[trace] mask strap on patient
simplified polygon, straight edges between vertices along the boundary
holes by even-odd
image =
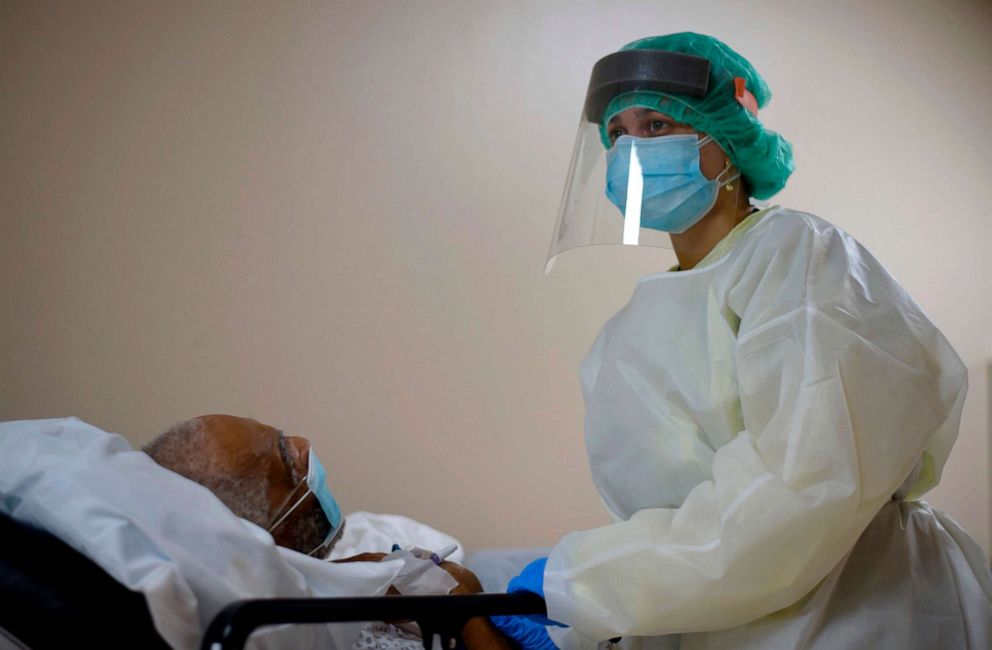
[[[303,502],[306,497],[310,494],[310,490],[305,479],[299,483],[293,489],[280,506],[274,520],[267,529],[268,532],[272,532],[296,510]],[[291,501],[294,495],[302,485],[306,489],[302,495],[298,497],[291,507],[282,512]]]
[[[322,551],[329,550],[331,545],[343,528],[344,519],[341,515],[340,509],[326,483],[326,473],[311,446],[308,457],[307,475],[290,493],[277,510],[273,523],[266,529],[270,533],[285,521],[292,513],[296,511],[308,496],[312,495],[317,501],[327,520],[330,529],[324,540],[311,551],[307,555],[314,555]],[[301,486],[305,487],[305,492],[293,502],[293,498]],[[284,507],[292,502],[291,506],[283,512]]]

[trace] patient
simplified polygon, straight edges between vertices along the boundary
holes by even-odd
[[[274,527],[281,510],[291,497],[302,496],[301,483],[306,478],[309,441],[299,437],[287,437],[279,430],[250,419],[226,415],[206,415],[178,423],[147,445],[143,450],[160,465],[206,487],[237,515],[271,532],[276,544],[308,554],[320,546],[330,532],[331,525],[316,498],[305,498],[293,512]],[[342,526],[325,550],[329,549],[344,530]]]
[[[225,415],[206,415],[178,423],[147,445],[143,450],[158,464],[208,488],[236,515],[269,531],[277,545],[309,554],[320,548],[319,556],[326,556],[344,531],[343,523],[331,538],[332,525],[317,499],[310,496],[299,501],[299,496],[305,493],[306,482],[310,444],[305,438],[286,436],[279,430],[251,419]],[[487,648],[508,649],[513,647],[485,617],[470,620],[463,631],[464,642],[472,650]],[[460,594],[479,593],[482,588],[476,576],[466,568],[451,562],[442,562],[441,566],[460,584],[450,593]],[[379,561],[383,553],[366,553],[338,562]],[[299,503],[286,517],[286,504]],[[374,647],[366,634],[363,647]]]

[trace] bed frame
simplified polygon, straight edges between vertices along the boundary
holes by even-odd
[[[144,596],[121,585],[95,563],[53,535],[0,513],[0,648],[23,648],[80,647],[95,644],[107,650],[122,648],[169,649],[154,627]],[[455,648],[467,620],[477,616],[547,613],[544,600],[532,593],[449,596],[401,596],[312,599],[263,599],[234,602],[218,613],[206,631],[201,646],[202,650],[233,650],[243,648],[251,632],[268,625],[380,620],[414,620],[420,625],[427,650]]]
[[[481,616],[522,614],[547,614],[544,600],[537,595],[525,592],[509,594],[446,595],[431,596],[400,596],[310,599],[264,599],[240,601],[229,605],[216,616],[208,628],[200,650],[241,650],[252,632],[261,626],[292,623],[324,623],[373,620],[414,620],[420,626],[425,650],[451,650],[459,646],[461,631],[470,618]]]

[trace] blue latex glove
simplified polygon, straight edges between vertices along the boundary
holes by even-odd
[[[502,633],[515,642],[524,650],[557,650],[557,646],[552,641],[544,624],[532,620],[524,616],[494,616],[489,619]]]
[[[543,578],[548,557],[542,557],[533,561],[524,568],[521,573],[510,581],[507,588],[507,593],[511,593],[525,591],[534,593],[544,598]],[[526,616],[527,619],[545,626],[552,625],[563,627],[567,626],[541,615],[535,614]]]
[[[508,582],[507,593],[526,591],[534,593],[544,598],[544,590],[543,586],[544,574],[548,557],[543,557],[535,560],[528,564],[521,572],[521,573]]]
[[[504,634],[516,642],[525,650],[556,650],[555,646],[547,632],[546,626],[551,625],[567,627],[542,615],[529,615],[525,616],[503,616],[491,617],[491,621]],[[521,573],[510,581],[507,587],[507,593],[526,591],[544,597],[543,581],[547,558],[543,557],[533,561],[524,568]]]

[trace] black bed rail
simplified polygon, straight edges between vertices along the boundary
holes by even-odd
[[[462,629],[469,619],[480,616],[536,614],[546,615],[546,606],[542,597],[526,592],[510,594],[494,594],[336,598],[264,599],[238,601],[224,608],[211,622],[202,641],[201,650],[241,650],[252,633],[259,627],[286,624],[305,624],[362,621],[386,621],[415,620],[421,629],[425,648],[431,650],[434,635],[440,635],[442,649],[454,648],[453,641],[461,638]]]

